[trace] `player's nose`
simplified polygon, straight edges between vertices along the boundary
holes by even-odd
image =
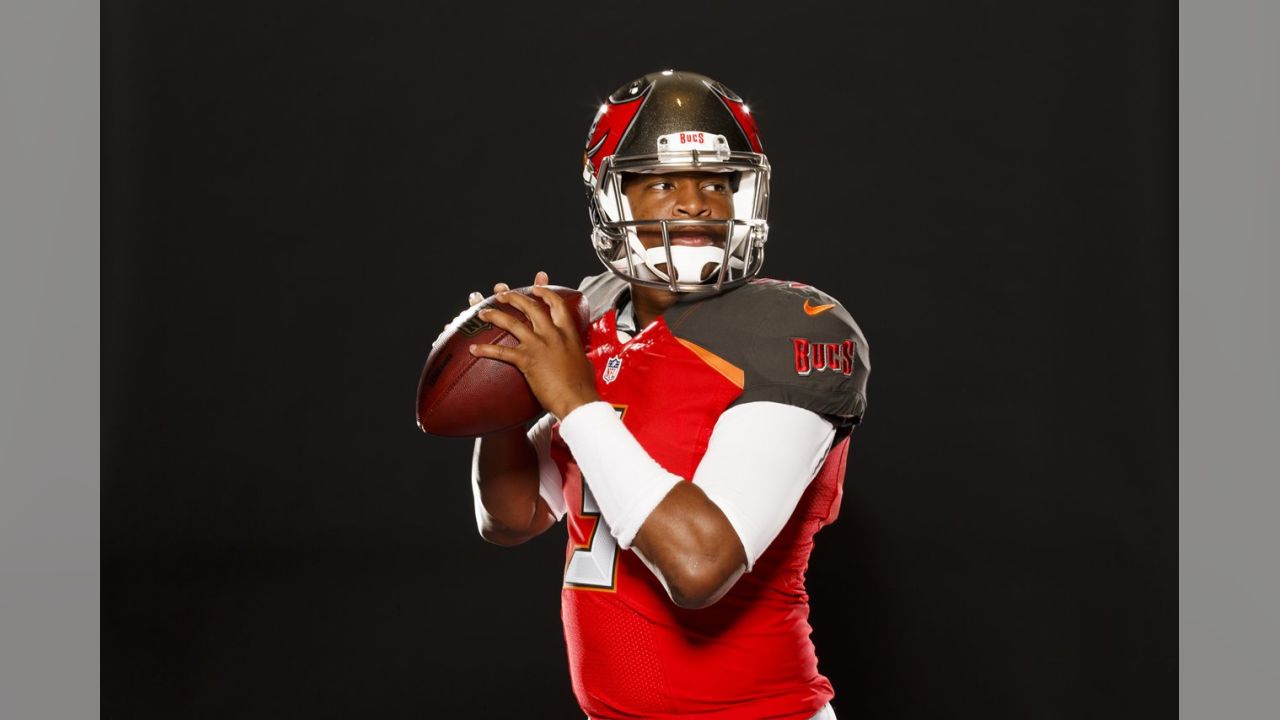
[[[677,184],[675,212],[679,215],[690,217],[700,217],[710,214],[710,206],[699,183],[682,181]]]

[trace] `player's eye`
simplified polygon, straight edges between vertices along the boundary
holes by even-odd
[[[719,193],[726,193],[730,190],[727,184],[720,182],[711,182],[703,185],[702,188],[704,192]]]
[[[671,182],[659,181],[650,184],[649,186],[650,190],[667,191],[675,188]]]

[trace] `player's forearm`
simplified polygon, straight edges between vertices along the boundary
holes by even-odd
[[[596,402],[572,413],[561,424],[561,434],[578,460],[583,476],[621,548],[634,547],[667,588],[674,601],[686,607],[702,607],[716,601],[753,565],[786,524],[811,480],[824,461],[835,436],[835,425],[811,411],[771,402],[757,401],[732,407],[720,416],[691,484],[666,471],[650,457],[606,404]]]
[[[548,511],[539,494],[538,459],[535,449],[523,430],[519,428],[478,438],[473,456],[472,481],[478,527],[484,539],[501,544],[517,544],[545,530],[549,524]]]
[[[678,606],[694,609],[706,607],[720,599],[742,575],[746,568],[745,551],[734,529],[720,509],[693,483],[678,483],[648,516],[635,536],[633,548],[661,581],[672,599]]]
[[[598,507],[620,547],[637,549],[639,555],[663,582],[674,602],[685,607],[703,607],[718,598],[745,569],[744,553],[732,526],[712,501],[700,489],[663,469],[650,457],[620,421],[613,409],[604,403],[592,403],[573,411],[560,424],[561,435],[572,451]]]

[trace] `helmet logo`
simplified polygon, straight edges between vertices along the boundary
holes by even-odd
[[[601,106],[590,128],[586,146],[586,161],[590,166],[590,175],[597,174],[604,159],[614,154],[619,144],[630,128],[643,103],[644,98],[648,95],[649,86],[624,99],[619,100],[612,97]]]
[[[720,83],[714,83],[709,86],[733,116],[743,135],[749,142],[754,152],[763,153],[762,145],[756,123],[750,112],[740,97],[732,93]]]

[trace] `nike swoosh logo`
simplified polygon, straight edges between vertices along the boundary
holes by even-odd
[[[816,316],[836,306],[834,304],[826,304],[814,306],[810,304],[810,300],[806,298],[803,307],[805,313],[811,316]]]

